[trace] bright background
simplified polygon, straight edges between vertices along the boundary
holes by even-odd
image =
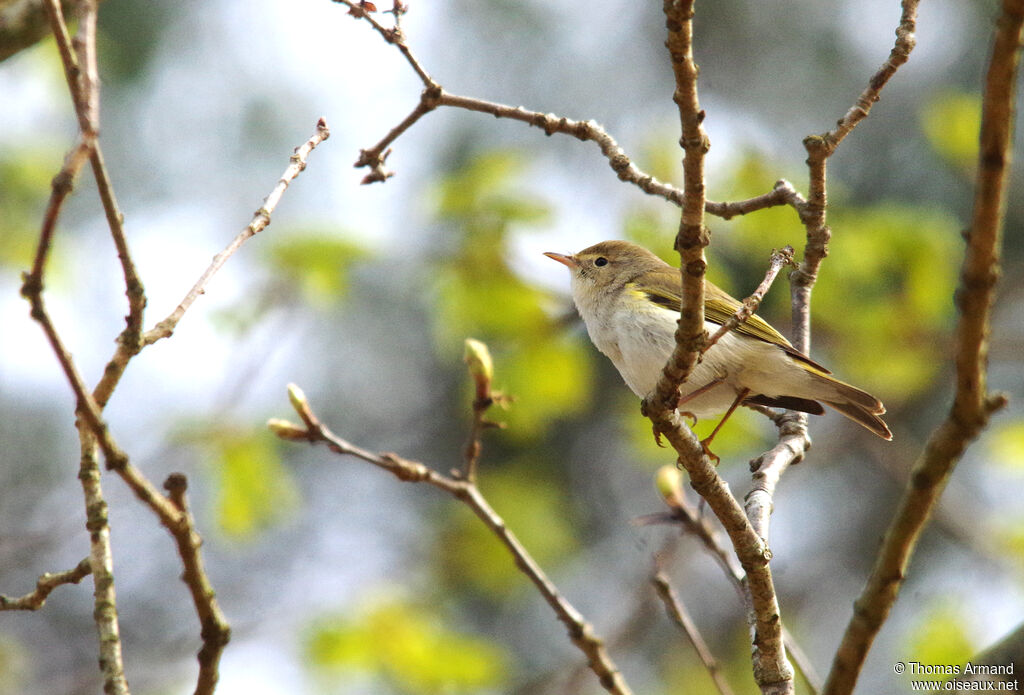
[[[247,222],[322,115],[333,131],[285,196],[269,229],[236,254],[168,339],[135,358],[106,413],[113,433],[134,462],[158,485],[172,471],[187,472],[209,571],[234,633],[222,664],[220,693],[595,693],[601,690],[547,607],[475,518],[433,489],[403,484],[365,464],[273,438],[263,426],[269,417],[292,417],[284,385],[296,381],[334,432],[366,448],[399,452],[446,470],[459,464],[472,398],[461,358],[464,337],[482,338],[496,355],[496,385],[518,398],[485,442],[481,488],[569,598],[594,624],[637,693],[707,692],[710,684],[681,635],[669,625],[647,584],[652,553],[671,541],[675,583],[739,692],[753,692],[743,612],[720,572],[693,540],[630,521],[662,508],[650,478],[672,455],[655,447],[635,399],[571,317],[567,274],[541,252],[571,252],[602,239],[632,237],[669,256],[678,211],[617,180],[594,145],[468,112],[441,110],[420,121],[394,145],[387,184],[361,187],[352,162],[412,109],[422,86],[394,48],[329,0],[274,2],[104,0],[101,11],[102,141],[148,299],[147,327],[169,313],[213,257]],[[994,3],[924,3],[915,53],[829,164],[833,243],[814,294],[814,358],[886,402],[896,441],[885,444],[836,415],[812,419],[813,451],[779,486],[772,528],[773,566],[785,621],[825,674],[910,465],[950,402],[952,295],[970,208],[980,88]],[[25,594],[40,573],[72,567],[87,553],[71,392],[17,289],[30,261],[51,179],[74,140],[75,124],[53,43],[48,40],[0,66],[0,593]],[[640,166],[666,180],[680,181],[678,132],[660,3],[485,2],[412,0],[403,24],[413,50],[446,90],[603,124]],[[805,191],[803,136],[825,131],[847,110],[892,46],[898,3],[731,1],[698,5],[696,49],[710,137],[708,197],[730,201],[768,191],[783,176]],[[1015,400],[960,464],[916,556],[903,594],[867,660],[862,692],[907,689],[893,662],[960,663],[1024,618],[1024,522],[1017,492],[1024,481],[1024,412]],[[128,680],[137,695],[192,693],[199,630],[168,535],[116,478],[106,477]],[[118,266],[89,174],[65,208],[47,281],[47,304],[89,383],[98,379],[126,313]],[[57,589],[39,614],[0,613],[0,695],[99,692],[90,583]],[[757,286],[773,247],[804,244],[795,213],[783,208],[725,222],[711,218],[710,277],[740,297]],[[1021,177],[1011,187],[1003,278],[991,347],[991,387],[1024,395]],[[773,431],[755,413],[742,413],[715,440],[723,474],[739,496],[749,488],[748,460],[771,444]],[[788,330],[788,291],[782,279],[766,301],[765,316]]]

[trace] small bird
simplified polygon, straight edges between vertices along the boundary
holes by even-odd
[[[642,398],[650,395],[675,345],[675,333],[681,305],[681,272],[646,249],[627,241],[604,241],[571,255],[549,252],[544,254],[570,268],[573,300],[595,346],[610,359],[632,391]],[[753,404],[791,409],[818,415],[825,414],[822,402],[884,439],[892,440],[892,434],[880,416],[886,409],[877,398],[832,376],[830,371],[796,349],[766,321],[754,315],[711,346],[695,366],[684,385],[679,404],[697,419],[727,413],[706,443],[739,404]],[[705,279],[705,329],[712,334],[741,307],[741,303]]]

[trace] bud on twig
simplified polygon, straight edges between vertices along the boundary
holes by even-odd
[[[280,438],[293,441],[308,439],[308,433],[306,429],[300,426],[286,420],[273,418],[267,421],[267,428],[274,434]]]
[[[475,383],[477,401],[484,401],[491,399],[491,383],[493,376],[493,362],[489,350],[485,344],[475,339],[467,338],[465,342],[464,360]]]
[[[320,425],[319,421],[313,413],[310,407],[306,396],[300,387],[293,383],[289,383],[287,387],[288,395],[292,406],[302,419],[309,431],[315,431]]]
[[[673,508],[677,508],[682,506],[682,488],[683,474],[677,467],[666,465],[658,469],[655,478],[655,484],[658,491],[662,496],[667,505]]]

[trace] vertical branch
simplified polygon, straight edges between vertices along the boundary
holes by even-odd
[[[666,45],[670,54],[676,84],[673,98],[679,109],[682,134],[680,143],[684,150],[684,200],[676,246],[681,258],[682,301],[675,348],[660,377],[654,394],[644,401],[644,411],[650,418],[656,432],[663,434],[677,452],[679,463],[686,468],[692,486],[706,501],[727,532],[748,579],[747,588],[751,604],[752,658],[754,677],[763,693],[793,693],[793,670],[785,655],[779,607],[769,564],[771,553],[767,545],[755,532],[739,504],[675,409],[679,385],[687,378],[707,340],[704,324],[704,277],[706,266],[703,250],[709,242],[709,233],[705,225],[704,156],[708,149],[708,141],[702,127],[703,113],[700,109],[697,90],[697,67],[693,57],[693,0],[666,0],[663,6],[668,34]]]
[[[680,144],[684,152],[684,189],[682,211],[674,248],[680,253],[682,286],[681,313],[676,335],[676,346],[656,389],[656,398],[664,403],[675,402],[679,384],[685,380],[694,367],[707,338],[704,326],[704,277],[706,266],[704,251],[710,240],[710,234],[704,223],[705,200],[704,157],[710,144],[702,126],[704,112],[700,109],[697,86],[698,68],[693,57],[693,0],[666,0],[664,7],[668,36],[666,42],[675,78],[673,100],[678,107],[681,129]]]
[[[81,455],[79,477],[83,491],[87,516],[86,527],[90,535],[90,548],[89,561],[94,583],[94,612],[93,617],[99,635],[99,665],[104,683],[103,691],[107,695],[129,695],[129,690],[124,668],[117,609],[108,509],[101,487],[98,454],[95,437],[86,424],[80,418],[78,425],[81,444]]]
[[[956,297],[959,315],[955,344],[956,390],[952,407],[944,422],[934,431],[913,468],[912,475],[882,542],[872,573],[854,606],[854,611],[833,661],[824,691],[826,695],[844,695],[852,692],[871,644],[887,617],[899,593],[912,553],[932,510],[963,451],[987,424],[991,414],[1006,404],[1006,397],[986,390],[987,346],[992,306],[999,270],[1006,187],[1009,175],[1016,84],[1024,22],[1024,0],[1003,0],[1001,14],[997,21],[986,81],[980,137],[979,161],[971,226],[965,236],[967,244]]]
[[[806,162],[809,170],[809,192],[806,202],[799,210],[801,219],[807,231],[807,242],[803,259],[798,269],[791,275],[794,336],[793,345],[801,351],[809,355],[810,343],[810,297],[821,263],[827,255],[831,232],[826,221],[827,195],[827,161],[842,140],[868,115],[873,104],[879,101],[882,90],[889,80],[907,60],[916,43],[915,36],[918,0],[903,0],[900,22],[896,30],[896,40],[888,58],[870,79],[868,85],[859,96],[854,104],[838,122],[835,128],[825,134],[808,136],[803,142],[808,155]]]

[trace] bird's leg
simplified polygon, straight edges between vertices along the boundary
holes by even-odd
[[[709,391],[716,386],[724,382],[725,377],[716,377],[716,378],[685,396],[681,395],[675,405],[677,409],[682,405]],[[696,416],[692,412],[680,411],[680,415],[685,415],[691,418],[695,424],[697,420]]]
[[[704,453],[714,460],[716,465],[720,460],[718,456],[711,452],[709,446],[712,441],[727,420],[744,399],[749,395],[751,389],[743,388],[737,395],[736,399],[733,402],[720,421],[715,427],[710,435],[700,442]]]
[[[725,376],[717,377],[708,383],[685,395],[679,395],[673,408],[676,409],[681,405],[709,391],[716,386],[724,382]],[[665,448],[661,441],[661,433],[655,424],[652,428],[656,444],[660,447]],[[697,419],[696,414],[686,411],[679,411],[680,415],[691,418],[691,428],[696,425]],[[643,399],[641,403],[641,413],[646,416],[647,414],[647,399]],[[731,412],[738,404],[734,404],[729,412]],[[705,453],[710,453],[705,447]]]

